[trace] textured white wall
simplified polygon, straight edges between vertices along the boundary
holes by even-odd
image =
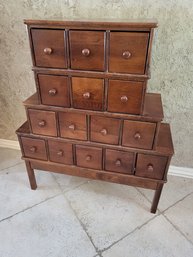
[[[12,139],[16,139],[14,131],[25,119],[25,113],[22,105],[22,101],[35,91],[35,85],[31,68],[31,59],[29,49],[28,40],[25,28],[23,24],[23,19],[27,18],[34,19],[48,19],[55,18],[59,19],[66,18],[113,18],[158,18],[159,26],[156,31],[153,45],[153,49],[151,71],[152,76],[148,86],[148,91],[161,92],[163,101],[165,114],[165,121],[170,122],[172,129],[175,148],[175,155],[172,162],[174,165],[181,166],[193,167],[193,7],[192,0],[126,0],[73,0],[54,0],[50,1],[42,0],[28,0],[24,1],[18,0],[1,0],[0,5],[0,73],[1,77],[0,84],[0,115],[1,119],[0,124],[0,138]]]

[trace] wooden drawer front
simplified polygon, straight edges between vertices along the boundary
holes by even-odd
[[[84,114],[80,114],[63,112],[59,112],[59,119],[60,133],[61,137],[68,138],[83,140],[87,140],[87,128],[86,115]]]
[[[91,31],[70,31],[69,35],[70,39],[70,50],[71,64],[71,68],[74,69],[94,70],[103,71],[104,69],[104,41],[105,33],[96,31],[97,32]]]
[[[102,149],[100,148],[94,147],[90,147],[77,145],[76,148],[76,156],[77,166],[89,168],[94,169],[102,169]]]
[[[69,143],[52,140],[48,140],[49,153],[50,161],[60,163],[72,165],[73,163],[72,146],[73,145]]]
[[[31,29],[32,40],[34,53],[35,63],[36,66],[44,67],[63,68],[67,68],[65,49],[66,48],[65,43],[65,34],[63,30],[57,30],[37,29]]]
[[[28,110],[30,122],[31,123],[32,133],[37,134],[52,136],[57,136],[56,117],[55,112],[49,111],[38,110],[32,109],[30,109]]]
[[[72,81],[72,82],[73,104],[74,108],[88,109],[97,110],[103,110],[103,99],[104,87],[104,83],[103,79],[83,78],[78,77],[74,77],[73,76]]]
[[[34,139],[26,137],[21,137],[22,147],[23,145],[24,156],[27,157],[36,159],[47,160],[47,156],[46,151],[45,141],[41,139]]]
[[[110,48],[109,67],[109,71],[112,72],[128,73],[139,74],[144,74],[145,70],[147,52],[149,36],[149,33],[135,32],[111,32],[110,35]]]
[[[91,116],[91,133],[90,138],[91,136],[91,141],[106,143],[113,144],[118,144],[119,138],[120,124],[120,120],[118,119],[104,117],[96,116]]]
[[[142,122],[126,120],[124,122],[123,128],[123,132],[122,145],[131,147],[147,149],[152,149],[155,133],[156,128],[156,124],[154,123],[146,122]]]
[[[125,113],[136,114],[140,114],[141,110],[142,103],[143,89],[143,82],[125,81],[115,80],[111,80],[109,81],[108,94],[108,111],[113,112]]]
[[[69,95],[69,90],[68,86],[67,77],[62,76],[46,75],[39,74],[38,77],[39,86],[40,90],[41,100],[42,104],[49,105],[57,106],[68,107],[70,106]]]
[[[149,178],[158,179],[163,179],[164,174],[167,163],[167,160],[168,158],[164,156],[149,155],[143,154],[138,154],[137,161],[136,170],[135,175],[137,176]]]
[[[105,169],[105,170],[118,172],[123,173],[131,174],[133,173],[134,163],[134,153],[127,152],[121,151],[116,150],[106,149]]]

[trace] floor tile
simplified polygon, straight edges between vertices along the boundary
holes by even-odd
[[[190,179],[173,176],[168,176],[168,182],[164,185],[162,193],[158,207],[159,210],[163,211],[184,197],[188,194],[192,192],[193,192],[193,179]],[[154,199],[153,198],[154,191],[153,190],[143,189],[140,188],[139,190],[150,200]]]
[[[20,150],[16,150],[4,148],[0,148],[0,170],[10,167],[18,163],[22,162],[21,157],[21,152]]]
[[[174,206],[167,210],[164,215],[180,230],[184,233],[189,240],[193,242],[193,192],[192,194],[188,196],[183,200],[179,202]],[[193,257],[193,252],[192,255]]]
[[[135,188],[126,186],[98,181],[92,181],[85,184],[74,190],[68,191],[65,195],[80,219],[83,223],[97,248],[100,250],[107,247],[134,229],[153,217],[155,216],[149,212],[150,204]]]
[[[61,193],[61,191],[58,186],[56,182],[50,173],[42,171],[36,172],[36,176],[38,187],[36,190],[31,190],[28,179],[26,169],[23,163],[10,168],[4,170],[0,172],[0,220],[12,215],[42,201],[55,195]]]
[[[69,190],[73,189],[89,181],[87,180],[89,179],[78,177],[68,175],[53,173],[53,175],[60,187],[63,191],[64,192],[68,191]]]
[[[21,256],[30,257],[34,256],[43,257],[92,257],[97,254],[88,237],[75,216],[72,210],[63,196],[58,196],[17,215],[7,220],[0,222],[0,256],[5,257],[12,257]]]
[[[177,257],[193,257],[193,245],[182,236],[161,214],[145,225],[140,229],[138,229],[134,232],[110,248],[106,252],[102,253],[103,257],[119,257],[117,256],[126,257]]]

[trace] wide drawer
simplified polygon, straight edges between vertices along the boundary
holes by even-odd
[[[65,34],[64,30],[60,30],[40,29],[31,29],[32,42],[33,46],[34,57],[35,61],[35,65],[40,67],[61,68],[67,68],[66,55],[66,51]]]
[[[97,147],[91,147],[80,145],[76,145],[76,162],[77,166],[94,169],[102,169],[102,149]]]
[[[67,77],[63,76],[59,76],[49,75],[39,74],[38,77],[38,83],[40,92],[40,96],[42,104],[47,105],[59,106],[64,107],[69,107],[70,105],[69,92],[68,80]]]
[[[140,154],[142,153],[138,154],[136,168],[135,175],[138,176],[147,178],[158,179],[163,179],[166,168],[168,157],[164,156],[159,156],[147,154]]]
[[[101,31],[69,31],[70,50],[71,68],[74,69],[78,69],[102,71],[104,70],[104,43],[105,33]]]
[[[109,67],[109,71],[112,72],[128,73],[139,74],[144,74],[145,72],[146,61],[148,45],[149,37],[149,33],[145,32],[111,32],[110,35],[110,46]]]
[[[21,142],[24,154],[24,157],[35,158],[33,159],[47,160],[46,148],[45,141],[41,139],[37,139],[26,137],[21,136]]]

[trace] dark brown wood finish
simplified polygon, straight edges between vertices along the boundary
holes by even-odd
[[[61,142],[60,142],[53,140],[48,140],[48,144],[49,156],[50,161],[60,163],[72,165],[73,164],[73,160],[72,145],[71,143]]]

